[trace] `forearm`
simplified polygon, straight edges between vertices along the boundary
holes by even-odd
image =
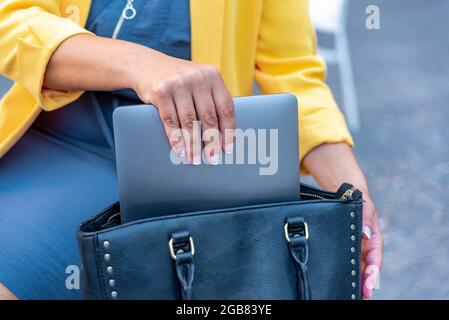
[[[201,154],[193,148],[193,133],[179,139],[180,128],[192,132],[192,121],[201,121],[204,129],[213,129],[221,133],[221,139],[215,139],[206,144],[212,152],[208,152],[206,157],[211,164],[219,163],[219,153],[222,148],[229,151],[232,147],[235,122],[233,101],[217,67],[211,65],[201,64],[173,57],[143,46],[124,41],[103,38],[91,35],[80,35],[71,37],[62,43],[54,53],[47,67],[44,83],[45,88],[60,90],[110,91],[127,88],[133,89],[144,103],[154,105],[158,110],[168,139],[174,151],[183,156],[185,155],[190,163],[201,164]]]
[[[139,45],[124,41],[109,39],[101,37],[89,35],[76,35],[63,42],[55,52],[50,60],[45,74],[44,83],[44,87],[51,89],[62,90],[86,90],[107,91],[134,87],[133,80],[133,71],[137,68],[136,63],[145,57],[161,54],[153,50]]]
[[[330,144],[322,144],[308,153],[303,160],[303,165],[314,177],[321,186],[326,189],[332,191],[336,191],[343,182],[347,182],[352,184],[366,193],[368,192],[367,182],[350,146],[345,143],[334,143]]]

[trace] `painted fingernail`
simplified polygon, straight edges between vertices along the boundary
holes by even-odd
[[[379,269],[377,265],[371,265],[367,267],[365,273],[368,274],[367,279],[366,277],[365,285],[367,288],[368,289],[372,291],[375,288],[378,281],[379,273]]]
[[[225,145],[225,151],[227,154],[231,154],[233,151],[234,143],[229,143]]]
[[[380,288],[380,272],[377,277],[376,282],[374,288],[374,290],[379,290]]]
[[[201,156],[199,155],[195,155],[193,158],[193,165],[197,165],[201,164]]]
[[[363,226],[362,231],[362,236],[367,240],[369,240],[371,237],[371,233],[372,235],[370,227],[366,226]]]
[[[376,273],[372,273],[366,280],[366,287],[370,290],[372,291],[374,288],[376,284],[377,280],[377,275]]]
[[[210,164],[214,165],[218,165],[219,163],[219,156],[218,154],[214,154],[210,159]]]
[[[179,157],[184,157],[185,155],[185,150],[182,146],[181,148],[178,148],[176,152]]]

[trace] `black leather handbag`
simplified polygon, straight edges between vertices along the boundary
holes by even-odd
[[[125,224],[120,224],[120,209],[117,203],[80,225],[77,234],[82,261],[82,288],[85,299],[231,299],[235,300],[288,299],[361,299],[359,268],[360,264],[362,208],[362,193],[348,184],[343,184],[336,194],[301,185],[301,201],[251,206],[181,214],[140,220]]]

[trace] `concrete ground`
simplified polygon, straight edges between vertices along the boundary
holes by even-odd
[[[361,130],[354,135],[357,155],[369,179],[371,192],[380,215],[385,237],[385,253],[380,289],[374,296],[379,299],[449,299],[449,216],[447,212],[449,205],[449,79],[449,40],[448,36],[449,24],[447,17],[449,10],[449,1],[433,0],[352,0],[349,15],[348,31],[352,53],[356,86],[362,124]],[[365,8],[370,4],[379,5],[381,30],[368,30],[365,26]],[[330,68],[328,81],[336,94],[337,100],[341,101],[337,68]]]
[[[355,78],[363,128],[354,135],[357,154],[370,182],[371,191],[381,217],[385,238],[385,253],[380,290],[375,293],[376,299],[449,299],[449,217],[446,212],[449,207],[449,111],[448,107],[449,99],[449,39],[447,35],[449,28],[449,1],[433,0],[351,0],[348,28],[353,59]],[[365,7],[371,4],[379,5],[381,21],[381,30],[369,30],[365,28]],[[341,100],[337,68],[330,68],[328,81],[334,90],[337,100]],[[0,96],[7,85],[0,78]]]

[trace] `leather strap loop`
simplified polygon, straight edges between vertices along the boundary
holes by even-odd
[[[193,295],[192,291],[194,276],[194,267],[193,256],[190,251],[189,253],[184,253],[177,255],[177,258],[175,262],[176,269],[176,273],[181,287],[181,295],[183,300],[193,300]]]
[[[289,244],[290,253],[297,270],[297,280],[298,300],[308,300],[312,299],[311,294],[311,290],[308,275],[307,266],[309,249],[308,244],[308,239],[307,225],[302,217],[296,217],[287,219],[286,229],[286,233],[288,236],[287,240]]]
[[[292,257],[296,264],[297,272],[297,278],[298,300],[311,300],[311,293],[310,286],[308,278],[307,266],[308,258],[308,246],[306,238],[301,236],[297,236],[292,238],[290,242],[290,252]]]
[[[178,280],[180,284],[181,290],[181,296],[183,300],[193,300],[193,294],[192,290],[194,277],[194,262],[193,258],[194,252],[194,248],[193,241],[188,231],[180,231],[172,234],[169,243],[170,254],[175,263],[175,267]]]

